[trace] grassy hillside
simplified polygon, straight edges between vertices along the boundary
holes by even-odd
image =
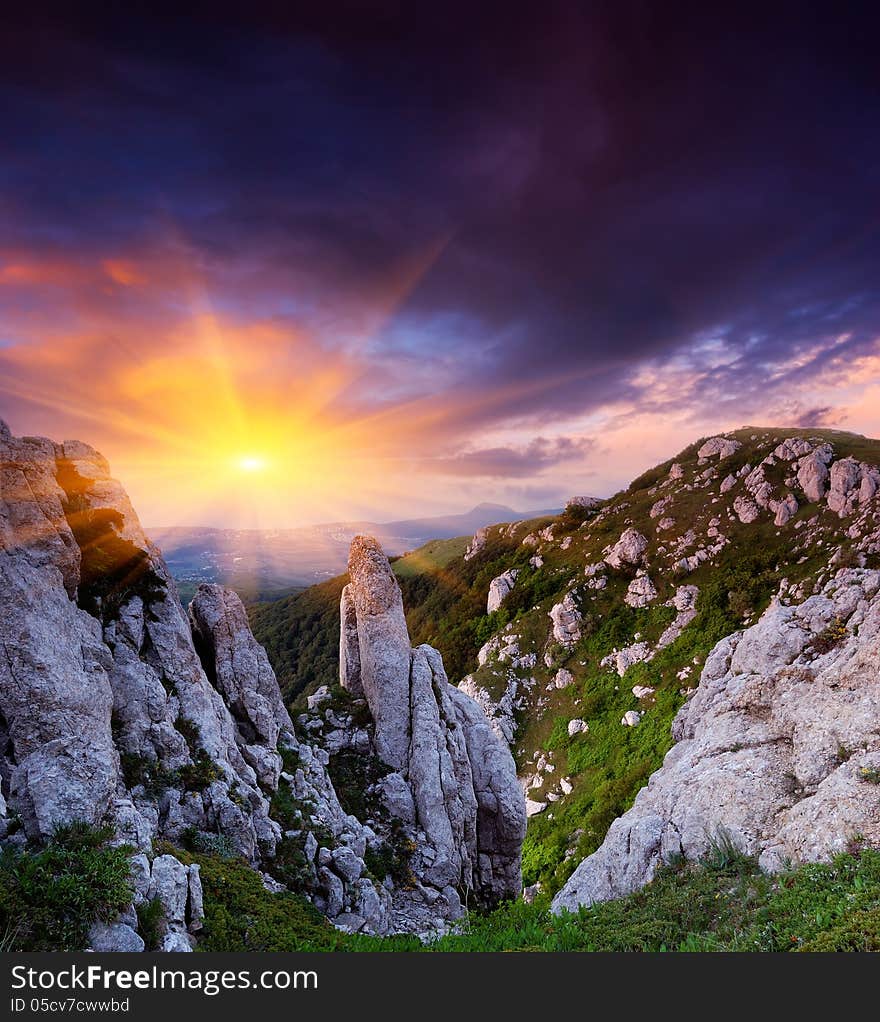
[[[880,442],[837,431],[773,430],[749,427],[726,435],[742,445],[726,458],[698,458],[701,440],[645,474],[591,513],[575,507],[554,518],[493,527],[481,552],[469,561],[464,560],[465,539],[431,544],[396,562],[413,643],[427,642],[440,649],[453,684],[468,674],[490,705],[512,690],[515,694],[517,728],[513,751],[530,800],[543,808],[531,816],[523,854],[524,882],[552,895],[584,856],[598,848],[611,822],[626,810],[671,745],[671,720],[699,678],[703,662],[718,640],[756,619],[785,578],[791,598],[804,598],[841,563],[878,564],[877,554],[862,554],[849,531],[854,517],[842,519],[823,502],[810,503],[792,476],[791,465],[770,456],[763,470],[776,498],[794,493],[799,503],[797,513],[783,526],[775,526],[773,512],[763,508],[757,520],[745,524],[734,511],[733,502],[746,494],[744,478],[787,437],[799,436],[830,443],[835,453],[880,465]],[[264,643],[290,698],[336,679],[340,578],[257,610],[253,613],[254,633]],[[657,594],[646,607],[630,607],[624,599],[637,568],[604,566],[593,576],[584,570],[600,563],[628,527],[646,537],[645,565]],[[568,592],[582,615],[581,637],[566,648],[553,639],[549,612]],[[661,647],[657,641],[678,613],[671,600],[682,586],[697,587],[695,613],[677,638]],[[516,584],[497,612],[485,613],[490,580],[510,568],[519,568]],[[653,655],[619,673],[614,663],[617,651],[645,642]],[[633,709],[643,714],[637,727],[623,726],[623,715]],[[554,681],[560,668],[571,673],[571,683],[559,689]],[[570,720],[587,721],[589,730],[569,735]],[[634,685],[654,690],[640,699],[633,694]],[[736,480],[722,493],[721,482],[731,475]],[[490,640],[481,664],[476,654]]]

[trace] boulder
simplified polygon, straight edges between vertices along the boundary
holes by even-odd
[[[716,455],[720,461],[732,455],[742,446],[740,442],[734,439],[720,436],[716,436],[706,441],[698,450],[697,454],[699,459],[707,459]]]
[[[582,617],[573,593],[568,593],[560,603],[553,606],[549,613],[552,623],[552,633],[554,640],[564,646],[569,647],[574,645],[579,641],[581,634],[580,628]]]
[[[797,512],[799,508],[798,500],[792,494],[788,494],[782,501],[771,503],[771,510],[775,510],[774,524],[779,527],[786,525]]]
[[[130,925],[120,922],[108,924],[98,922],[93,924],[89,930],[86,943],[91,951],[103,953],[137,953],[145,950],[145,942]]]
[[[642,564],[648,544],[647,538],[632,527],[625,530],[605,558],[606,563],[613,567],[618,568],[625,566],[638,566]]]
[[[824,497],[829,473],[827,466],[833,456],[833,450],[826,444],[813,450],[798,460],[797,480],[806,497],[808,502],[818,502]]]
[[[735,498],[733,505],[733,509],[742,524],[748,524],[754,522],[760,515],[760,510],[757,504],[749,497],[742,495]]]
[[[631,607],[638,608],[646,607],[657,598],[657,590],[651,578],[646,574],[640,574],[630,582],[623,601]]]
[[[849,498],[852,493],[854,501],[857,494],[853,492],[858,490],[861,478],[861,468],[858,462],[851,458],[845,458],[835,461],[831,466],[829,476],[829,490],[827,496],[827,504],[830,510],[837,512],[840,517],[844,517],[848,510]]]
[[[487,601],[487,614],[491,614],[500,608],[506,597],[513,588],[519,573],[519,569],[509,569],[493,579],[490,583]]]

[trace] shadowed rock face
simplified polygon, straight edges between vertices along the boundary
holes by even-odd
[[[363,694],[374,722],[374,741],[377,754],[401,776],[384,782],[399,801],[401,784],[409,789],[417,820],[433,853],[422,879],[436,887],[466,888],[487,904],[518,893],[521,887],[520,853],[526,825],[524,801],[510,752],[493,731],[476,701],[448,683],[440,654],[427,644],[411,650],[399,586],[379,543],[371,537],[357,536],[352,544],[349,565],[351,580],[341,599],[340,679],[353,696]]]
[[[677,742],[628,812],[613,823],[601,848],[582,862],[553,902],[556,911],[623,896],[648,883],[663,860],[677,854],[697,861],[721,834],[772,872],[787,862],[821,861],[843,851],[856,834],[870,845],[880,844],[880,786],[870,782],[880,770],[880,676],[876,667],[880,649],[880,572],[846,568],[818,593],[794,607],[774,601],[755,625],[721,640],[707,659],[698,688],[674,720],[673,735]]]
[[[186,867],[170,855],[147,858],[156,837],[178,842],[185,831],[222,837],[255,866],[271,869],[282,828],[270,815],[269,797],[283,782],[299,812],[304,870],[303,891],[340,926],[376,933],[434,930],[463,914],[459,891],[470,890],[486,902],[519,890],[519,853],[525,825],[512,759],[490,732],[480,711],[448,684],[439,655],[428,647],[411,650],[398,586],[379,544],[364,538],[352,546],[352,581],[343,597],[341,676],[352,693],[369,701],[377,753],[395,770],[382,782],[397,813],[424,841],[414,854],[416,885],[381,884],[368,874],[367,849],[381,850],[383,837],[343,809],[328,773],[329,753],[297,740],[268,659],[252,635],[238,595],[218,585],[202,585],[186,614],[159,550],[146,538],[128,498],[99,454],[82,443],[16,437],[0,422],[0,840],[8,835],[11,813],[18,813],[28,838],[47,838],[60,823],[111,823],[119,840],[134,846],[135,903],[157,896],[166,911],[162,950],[189,950],[203,918],[197,867]],[[129,950],[141,947],[130,913],[91,934],[93,947]]]
[[[242,702],[243,675],[254,672],[253,690],[264,693],[274,684],[276,713],[281,699],[265,658],[258,664],[242,630],[243,609],[225,605],[224,625],[241,647],[234,672],[227,670],[228,655],[211,675],[225,683],[217,687],[207,677],[194,646],[190,625],[160,553],[147,539],[126,494],[110,474],[106,460],[86,444],[14,437],[5,429],[0,434],[3,487],[0,505],[0,683],[0,707],[12,750],[3,768],[12,808],[19,812],[29,837],[45,837],[59,824],[75,820],[115,822],[119,835],[144,848],[155,835],[176,839],[185,827],[225,833],[243,856],[253,860],[273,848],[281,833],[258,782],[278,773],[264,770],[265,759],[277,760],[278,726],[291,727],[286,713],[273,728],[252,728],[253,707]],[[161,776],[164,793],[159,799],[146,781]],[[264,748],[248,756],[254,743]]]

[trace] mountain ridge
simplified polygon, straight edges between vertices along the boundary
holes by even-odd
[[[172,573],[191,598],[198,582],[220,582],[236,589],[247,599],[264,599],[294,588],[302,588],[345,570],[350,541],[358,534],[375,535],[390,556],[397,556],[430,540],[463,536],[498,521],[512,521],[541,514],[557,513],[558,509],[521,513],[502,505],[483,503],[475,506],[467,512],[379,523],[363,520],[342,521],[285,529],[232,529],[208,526],[172,526],[147,528],[147,532],[161,550]]]
[[[532,816],[524,847],[524,881],[541,892],[556,893],[580,861],[599,847],[611,823],[625,812],[672,745],[671,725],[717,642],[756,622],[783,586],[783,599],[799,603],[849,564],[880,568],[880,527],[877,520],[880,442],[844,430],[746,428],[699,439],[593,509],[572,506],[555,518],[487,528],[472,540],[469,553],[459,548],[442,557],[443,543],[396,561],[412,634],[439,647],[451,677],[477,699],[501,735],[509,735]],[[326,683],[319,636],[334,634],[337,579],[295,597],[252,610],[252,620],[291,695],[312,690],[307,669],[289,676],[287,663],[310,669]],[[494,584],[515,575],[495,610],[488,602]]]

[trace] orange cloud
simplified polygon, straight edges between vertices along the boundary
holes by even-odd
[[[130,261],[121,259],[105,259],[102,264],[104,271],[113,282],[125,287],[145,284],[148,280],[135,264]]]

